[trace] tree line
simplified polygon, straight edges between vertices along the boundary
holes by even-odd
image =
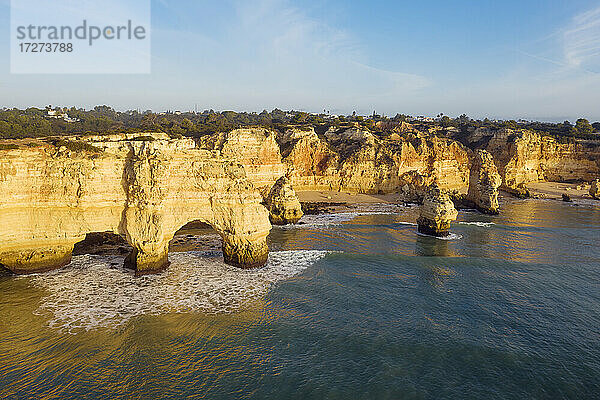
[[[316,114],[299,111],[283,111],[279,109],[257,113],[206,110],[200,113],[181,113],[177,112],[155,113],[149,110],[143,112],[135,110],[120,112],[108,106],[97,106],[90,110],[72,107],[52,109],[59,114],[66,113],[70,119],[52,118],[48,114],[50,106],[43,109],[36,108],[18,109],[0,109],[0,138],[11,139],[38,137],[92,134],[108,134],[120,132],[162,132],[172,135],[196,137],[237,128],[255,126],[276,129],[285,129],[288,125],[311,126],[322,132],[332,126],[347,126],[351,124],[357,125],[374,133],[385,135],[409,120],[417,129],[439,128],[465,134],[481,127],[493,129],[527,129],[562,139],[576,138],[591,139],[598,139],[600,136],[593,132],[600,132],[600,122],[591,123],[585,119],[578,119],[574,125],[567,121],[560,123],[529,122],[478,120],[470,118],[464,114],[456,118],[451,118],[440,114],[435,122],[413,122],[408,115],[398,114],[393,117],[380,116],[374,113],[369,118],[354,114],[346,116],[333,116],[326,113]]]

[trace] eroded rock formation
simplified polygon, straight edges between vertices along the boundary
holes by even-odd
[[[266,239],[271,227],[267,211],[261,204],[262,198],[247,178],[243,166],[236,162],[216,157],[208,151],[197,149],[192,139],[171,139],[163,134],[137,134],[70,139],[77,146],[58,146],[42,143],[37,147],[25,147],[0,152],[0,263],[16,273],[25,273],[61,267],[70,261],[73,246],[91,232],[111,232],[124,236],[134,249],[125,262],[140,274],[158,271],[168,266],[168,244],[177,230],[189,221],[199,220],[210,224],[222,237],[225,262],[241,267],[255,267],[266,263],[268,251]]]
[[[555,139],[549,136],[542,136],[536,133],[528,131],[513,131],[509,129],[504,129],[486,137],[488,141],[485,149],[493,155],[505,187],[509,189],[516,189],[525,187],[529,183],[543,181],[590,181],[600,173],[600,147],[578,143],[560,143]]]
[[[469,177],[469,165],[468,150],[458,142],[449,139],[432,136],[421,136],[410,133],[410,138],[401,138],[397,133],[384,138],[376,136],[358,126],[340,128],[333,127],[320,135],[312,127],[290,127],[279,133],[263,128],[245,128],[206,136],[200,141],[202,147],[215,152],[221,156],[239,161],[244,167],[250,181],[259,188],[265,199],[275,181],[290,170],[290,182],[296,190],[326,190],[373,194],[402,192],[408,200],[421,200],[431,182],[437,181],[441,187],[451,190],[466,190]]]
[[[303,215],[301,205],[288,177],[289,176],[283,176],[276,181],[266,199],[266,203],[270,213],[270,220],[272,224],[279,225],[294,224],[298,222]]]
[[[237,161],[243,165],[248,178],[261,193],[263,197],[267,196],[275,181],[286,173],[287,167],[283,164],[279,146],[276,140],[276,133],[270,129],[258,128],[251,128],[236,129],[226,133],[219,133],[206,136],[201,139],[201,147],[214,151],[219,156],[228,159]]]
[[[279,132],[263,128],[246,128],[207,136],[201,140],[205,147],[225,157],[237,160],[244,165],[249,178],[266,198],[274,182],[289,170],[292,185],[297,190],[327,190],[372,194],[401,193],[407,201],[421,201],[429,185],[436,181],[440,188],[465,194],[470,182],[471,161],[469,157],[471,150],[450,137],[460,131],[433,129],[423,133],[409,126],[392,132],[374,134],[354,122],[341,126],[333,126],[317,133],[314,128],[305,126],[289,127]],[[500,129],[496,131],[482,126],[467,136],[456,136],[472,149],[486,150],[492,155],[504,189],[526,197],[528,183],[542,181],[589,181],[600,174],[600,146],[584,142],[574,143],[559,143],[556,139],[525,130]],[[479,207],[484,210],[494,210],[493,205],[487,206],[482,203]],[[490,184],[497,180],[490,174]],[[493,189],[489,200],[493,203]]]
[[[592,181],[591,186],[589,192],[590,196],[595,199],[600,199],[600,179],[594,179],[596,180]]]
[[[436,180],[441,187],[451,190],[458,190],[466,188],[469,175],[469,163],[467,149],[457,142],[448,139],[435,137],[419,138],[412,140],[399,140],[395,138],[379,138],[370,133],[356,128],[339,130],[332,128],[321,137],[312,130],[295,131],[291,129],[279,138],[282,149],[283,161],[293,169],[292,182],[296,190],[330,190],[372,194],[397,192],[402,189],[409,201],[422,198],[428,185]]]
[[[501,176],[498,172],[491,154],[484,150],[477,150],[474,155],[471,168],[467,198],[467,202],[471,204],[480,211],[491,214],[498,214],[499,207],[498,200],[498,189],[502,182]]]
[[[456,220],[458,213],[447,191],[443,190],[435,183],[428,188],[421,207],[420,215],[417,221],[419,232],[424,234],[441,237],[448,236],[452,221]]]

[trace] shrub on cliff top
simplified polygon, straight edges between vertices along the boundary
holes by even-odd
[[[66,140],[60,139],[52,143],[56,147],[65,147],[69,150],[73,152],[81,152],[98,153],[102,150],[90,144],[85,142]]]
[[[18,149],[19,147],[18,145],[14,144],[0,144],[0,150],[11,150]]]
[[[154,137],[150,136],[139,136],[134,138],[131,140],[138,141],[155,141],[156,139]]]

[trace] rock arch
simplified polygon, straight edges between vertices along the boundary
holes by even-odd
[[[6,194],[0,198],[0,263],[15,273],[26,273],[59,268],[70,261],[74,244],[85,239],[86,234],[92,232],[111,232],[123,236],[134,249],[125,262],[139,274],[152,273],[164,269],[168,264],[168,245],[177,230],[189,221],[200,220],[212,226],[223,237],[223,252],[226,263],[246,268],[261,266],[266,262],[268,251],[266,239],[271,227],[267,211],[261,204],[262,198],[247,179],[243,167],[234,162],[215,157],[208,151],[197,149],[191,139],[171,139],[161,133],[78,138],[99,149],[93,154],[46,145],[0,152],[0,193]]]

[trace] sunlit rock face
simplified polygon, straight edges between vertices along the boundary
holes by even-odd
[[[258,188],[265,199],[276,181],[289,170],[291,183],[296,190],[326,190],[373,194],[391,193],[402,191],[408,200],[421,200],[427,187],[436,180],[442,188],[453,190],[467,189],[469,176],[469,161],[467,149],[458,142],[433,136],[419,137],[413,136],[411,140],[401,138],[398,134],[385,138],[380,138],[358,126],[341,128],[333,127],[318,135],[312,127],[296,127],[292,126],[276,134],[271,130],[263,128],[253,128],[237,129],[227,133],[218,133],[206,136],[199,140],[201,146],[222,156],[237,161],[243,165],[249,180]]]
[[[488,137],[489,141],[485,149],[493,155],[505,187],[511,189],[517,189],[529,183],[543,181],[590,181],[600,174],[600,147],[592,145],[588,146],[580,143],[559,143],[554,138],[527,131],[515,131],[504,129]]]
[[[277,180],[266,199],[267,208],[269,209],[271,224],[278,225],[294,224],[299,221],[303,214],[300,202],[287,176],[283,176]]]
[[[248,178],[264,197],[268,194],[275,181],[286,173],[286,167],[282,160],[280,149],[276,140],[277,133],[272,130],[257,127],[251,128],[236,129],[225,133],[218,133],[203,137],[200,141],[202,147],[215,152],[221,157],[236,161],[243,165]]]
[[[192,139],[171,139],[163,134],[136,134],[68,139],[89,147],[77,150],[45,144],[0,152],[0,263],[17,274],[57,268],[69,263],[73,246],[91,232],[112,232],[123,236],[134,248],[125,263],[141,274],[160,271],[168,265],[168,244],[178,229],[190,221],[199,220],[209,224],[222,236],[225,261],[243,268],[264,265],[268,252],[266,238],[271,228],[267,211],[261,204],[262,198],[248,179],[243,166],[236,162],[215,156],[208,151],[197,149]]]
[[[337,191],[341,190],[341,170],[340,157],[336,149],[316,134],[313,128],[290,128],[278,138],[284,163],[292,170],[291,180],[295,190],[330,190]]]
[[[449,230],[451,226],[451,222],[456,220],[458,213],[447,191],[440,189],[438,185],[434,183],[428,189],[423,201],[421,208],[420,215],[417,221],[419,233],[441,237],[449,236]]]
[[[499,210],[498,197],[498,189],[502,182],[501,176],[498,172],[491,154],[484,150],[476,150],[472,162],[467,199],[468,203],[472,204],[479,210],[485,213],[494,214],[498,214]]]
[[[600,179],[595,179],[591,184],[591,186],[589,192],[590,196],[591,196],[595,199],[600,199]]]
[[[373,194],[398,192],[402,190],[411,199],[422,198],[426,187],[436,180],[440,186],[450,190],[459,190],[467,187],[469,174],[469,162],[467,149],[457,142],[442,138],[433,137],[411,140],[400,140],[396,137],[379,138],[368,132],[357,128],[341,129],[331,128],[320,137],[312,130],[290,130],[280,137],[279,141],[282,148],[283,160],[293,172],[291,176],[292,182],[296,190],[329,190]]]

